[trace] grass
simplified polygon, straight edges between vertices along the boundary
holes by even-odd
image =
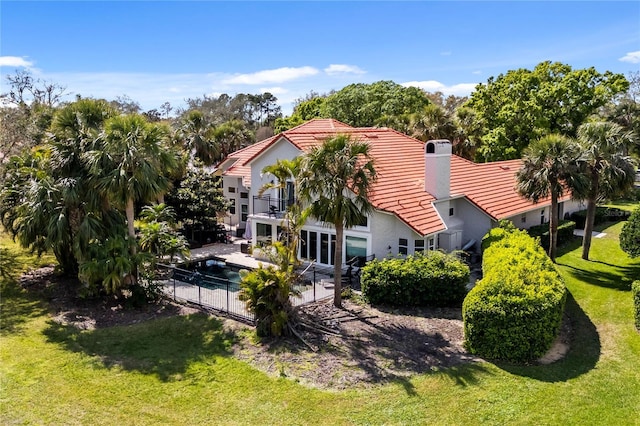
[[[228,354],[236,337],[224,331],[217,319],[201,315],[157,320],[125,327],[82,331],[52,323],[44,305],[16,287],[12,278],[2,278],[2,301],[0,343],[0,424],[264,424],[558,424],[569,425],[640,424],[640,334],[634,330],[630,282],[640,277],[640,261],[629,259],[617,246],[622,223],[600,227],[607,237],[593,240],[591,261],[582,261],[579,241],[562,249],[557,263],[571,293],[567,307],[571,315],[575,334],[569,354],[563,360],[549,366],[523,366],[485,362],[438,371],[366,390],[326,391],[310,388],[287,378],[269,377]],[[9,240],[1,239],[0,246],[10,247],[15,260],[14,276],[28,266],[52,260],[38,260],[18,250]]]

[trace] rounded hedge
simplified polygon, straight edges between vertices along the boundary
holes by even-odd
[[[469,293],[463,303],[463,316],[465,336],[465,345],[470,352],[485,357],[520,362],[530,361],[543,355],[551,346],[560,329],[566,298],[566,288],[562,279],[551,262],[537,242],[523,231],[505,232],[499,240],[493,241],[484,253],[483,266],[483,277]]]
[[[466,287],[469,281],[470,270],[467,265],[455,256],[438,251],[429,251],[402,259],[402,258],[375,260],[368,263],[361,269],[361,286],[364,297],[372,304],[400,306],[441,306],[460,305],[467,293]]]

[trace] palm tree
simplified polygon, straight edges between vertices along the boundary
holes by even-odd
[[[243,122],[239,120],[231,120],[216,127],[213,133],[217,151],[214,160],[217,161],[223,161],[231,153],[239,149],[252,143],[254,138]]]
[[[581,161],[583,168],[582,172],[589,182],[588,186],[577,194],[582,199],[587,200],[587,212],[584,233],[582,258],[588,261],[595,218],[596,206],[598,201],[626,191],[632,187],[635,179],[635,165],[633,160],[625,154],[627,148],[633,141],[632,133],[626,131],[618,124],[605,121],[583,123],[577,130],[577,141],[582,152]]]
[[[299,192],[303,200],[309,203],[310,214],[320,220],[334,225],[336,233],[336,249],[334,255],[334,305],[341,308],[341,285],[343,233],[345,228],[350,228],[360,223],[373,208],[368,197],[371,184],[376,175],[368,144],[353,140],[347,135],[336,135],[325,140],[323,144],[303,155],[299,182]]]
[[[131,254],[135,257],[136,251],[134,219],[135,214],[134,207],[136,202],[149,202],[156,199],[158,195],[166,191],[171,184],[165,172],[174,168],[175,158],[164,142],[167,135],[166,128],[155,123],[148,123],[142,115],[133,114],[113,117],[105,123],[105,130],[101,136],[102,147],[101,151],[93,151],[87,156],[92,172],[96,177],[98,189],[109,195],[116,204],[125,210]]]
[[[176,133],[179,139],[181,139],[186,149],[190,152],[191,160],[196,157],[200,159],[205,165],[212,165],[218,155],[218,150],[214,136],[214,126],[210,123],[202,112],[198,110],[190,110],[181,121],[180,125]]]
[[[448,139],[453,140],[452,136],[455,131],[455,126],[447,111],[435,104],[429,104],[420,111],[411,115],[410,123],[411,135],[419,140],[426,141],[434,139]]]
[[[579,152],[576,143],[568,137],[556,134],[551,134],[531,143],[524,153],[523,165],[516,175],[517,179],[517,190],[524,197],[536,203],[542,198],[551,197],[551,206],[549,226],[550,241],[548,254],[552,261],[555,261],[556,253],[558,225],[559,220],[558,209],[558,200],[565,192],[577,187],[583,186],[581,175],[577,172]]]

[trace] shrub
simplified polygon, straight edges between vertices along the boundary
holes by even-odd
[[[515,226],[511,221],[503,219],[499,221],[498,227],[491,229],[488,233],[483,236],[481,243],[481,249],[483,253],[493,242],[502,240],[507,234],[514,232],[518,229]]]
[[[594,225],[598,225],[602,223],[610,221],[613,222],[622,220],[626,220],[630,217],[630,212],[618,208],[604,207],[597,207],[594,221]],[[576,223],[576,228],[580,229],[584,229],[586,218],[586,210],[580,210],[582,211],[575,212],[570,215],[570,219]]]
[[[561,220],[558,225],[557,247],[572,240],[574,237],[573,233],[576,227],[576,223],[568,220]],[[549,235],[550,235],[549,228],[549,223],[530,227],[527,231],[530,236],[540,238],[540,245],[546,250],[548,250],[550,242]]]
[[[566,289],[562,279],[551,262],[537,242],[524,231],[517,231],[506,234],[501,240],[493,242],[484,254],[483,265],[484,278],[469,292],[463,303],[463,316],[465,335],[465,345],[471,353],[490,358],[521,362],[532,360],[541,356],[550,348],[560,328],[566,297]]]
[[[636,208],[631,215],[628,220],[623,226],[621,231],[619,240],[621,249],[632,257],[636,257],[640,256],[640,208]]]
[[[637,280],[632,283],[632,290],[634,306],[635,326],[640,332],[640,281]]]
[[[437,251],[432,251],[405,258],[375,260],[370,262],[361,269],[361,286],[364,297],[372,304],[381,304],[399,306],[421,306],[430,305],[437,306],[460,305],[467,292],[466,286],[469,281],[469,267],[453,255]]]

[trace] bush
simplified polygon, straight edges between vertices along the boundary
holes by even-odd
[[[640,332],[640,281],[637,280],[632,283],[632,290],[634,306],[635,326]]]
[[[370,262],[361,269],[361,286],[364,297],[372,304],[380,304],[398,306],[439,306],[460,305],[467,292],[466,286],[469,281],[469,267],[453,255],[437,251],[432,251],[400,259],[393,259],[375,260]]]
[[[463,303],[463,316],[465,335],[465,346],[472,353],[489,358],[521,362],[525,362],[542,356],[551,346],[560,328],[566,297],[566,289],[562,279],[551,262],[537,242],[524,231],[508,232],[501,240],[493,242],[484,254],[483,265],[484,278],[469,292]]]
[[[594,225],[598,225],[605,222],[614,222],[628,219],[630,215],[630,212],[617,208],[605,207],[597,207],[594,221]],[[570,219],[576,223],[576,228],[580,229],[584,229],[586,220],[586,210],[580,210],[582,211],[575,212],[570,215]]]
[[[505,236],[509,233],[516,231],[517,229],[511,220],[501,219],[498,226],[499,227],[491,229],[482,239],[481,244],[481,251],[484,252],[493,242],[501,240]]]
[[[572,240],[574,237],[573,233],[576,227],[576,223],[568,220],[561,220],[558,225],[557,246],[564,244]],[[547,251],[549,247],[550,241],[549,223],[530,227],[527,231],[529,235],[535,238],[538,237],[540,240],[540,245]]]
[[[636,208],[629,218],[629,219],[623,226],[621,231],[619,240],[621,249],[632,257],[636,257],[640,256],[640,208]]]

